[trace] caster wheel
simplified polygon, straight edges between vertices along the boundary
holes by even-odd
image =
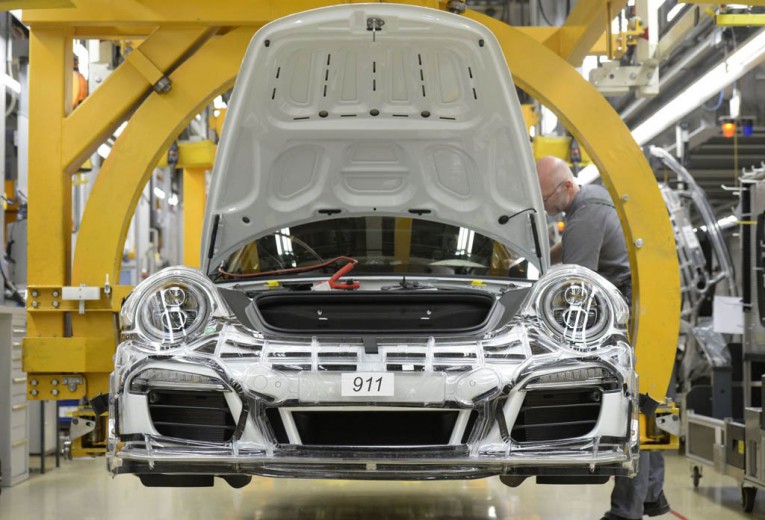
[[[699,467],[697,466],[693,466],[692,471],[692,476],[693,486],[694,488],[698,488],[700,480],[702,477],[701,471]]]
[[[753,511],[757,490],[757,488],[751,487],[746,487],[742,485],[741,488],[741,504],[745,512],[749,513]]]

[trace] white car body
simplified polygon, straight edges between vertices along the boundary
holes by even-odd
[[[121,316],[122,337],[112,378],[108,461],[111,473],[138,473],[145,485],[209,485],[215,475],[242,486],[250,475],[370,479],[474,478],[500,474],[510,484],[529,476],[598,480],[633,473],[637,448],[637,381],[632,350],[627,339],[628,307],[619,292],[599,275],[577,266],[549,267],[543,206],[521,110],[501,49],[490,31],[476,22],[443,11],[393,4],[356,4],[319,9],[291,16],[262,27],[249,46],[233,95],[212,178],[203,239],[202,272],[184,267],[168,268],[142,282],[126,301]],[[539,280],[507,278],[508,261],[524,260],[543,274]],[[331,261],[320,253],[342,243],[354,244],[355,258],[340,248]],[[337,275],[320,274],[300,256],[312,256]]]

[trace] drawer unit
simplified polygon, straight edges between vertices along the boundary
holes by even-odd
[[[22,339],[25,335],[26,314],[24,308],[0,306],[0,451],[2,486],[11,486],[27,478],[29,473],[29,405],[26,393],[27,376],[22,370]]]

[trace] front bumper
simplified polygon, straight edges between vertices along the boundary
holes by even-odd
[[[484,477],[494,475],[630,475],[634,472],[637,449],[636,418],[636,383],[628,344],[616,344],[607,355],[585,359],[560,353],[512,358],[493,363],[476,355],[467,369],[435,371],[434,362],[444,364],[446,357],[428,353],[420,371],[397,365],[395,389],[393,396],[342,397],[341,370],[322,371],[318,355],[323,349],[315,343],[304,365],[288,369],[280,357],[278,370],[265,347],[256,358],[221,356],[220,350],[204,355],[191,348],[182,355],[139,355],[131,342],[121,343],[112,380],[108,465],[112,474],[196,474],[215,475],[248,474],[277,477],[416,480]],[[196,409],[184,409],[189,397],[211,394],[212,390],[186,380],[136,391],[135,378],[149,369],[195,375],[216,381],[219,407],[227,414],[218,440],[209,440],[205,424],[182,428],[168,423],[179,420],[175,413],[191,425]],[[368,356],[356,369],[391,371],[390,358],[382,346],[378,362]],[[375,445],[366,445],[367,423],[376,430],[391,430],[379,434]],[[215,343],[226,343],[226,331],[221,331]],[[442,425],[434,430],[421,425],[435,422]]]

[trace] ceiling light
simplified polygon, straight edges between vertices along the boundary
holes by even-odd
[[[667,14],[667,22],[671,22],[682,10],[684,6],[685,5],[681,3],[677,3]]]
[[[5,73],[3,73],[2,76],[3,81],[6,87],[7,88],[17,94],[20,94],[21,90],[21,86],[19,82],[12,77]]]

